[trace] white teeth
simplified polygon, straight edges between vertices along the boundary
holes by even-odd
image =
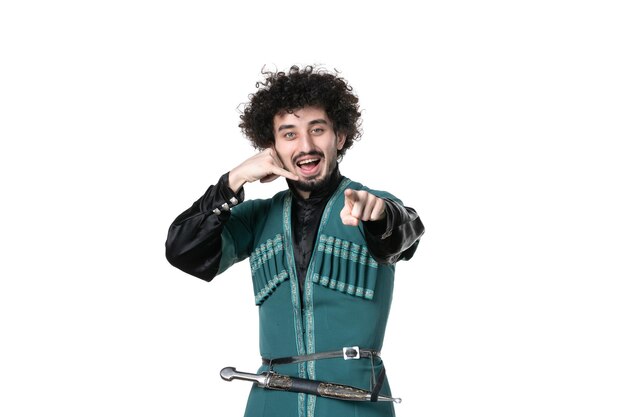
[[[319,161],[319,159],[308,159],[306,160],[300,161],[296,164],[299,166],[301,166],[301,165],[314,162]]]

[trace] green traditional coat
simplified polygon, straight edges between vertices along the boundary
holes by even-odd
[[[292,242],[291,218],[292,196],[291,191],[284,191],[267,200],[251,200],[234,207],[222,235],[222,255],[219,274],[236,262],[249,258],[252,273],[255,301],[259,308],[260,321],[260,353],[263,358],[275,358],[338,350],[351,346],[381,351],[391,302],[394,282],[394,265],[378,264],[368,251],[363,226],[353,227],[343,225],[339,215],[344,203],[344,189],[366,190],[380,197],[399,201],[388,193],[370,190],[361,184],[344,179],[328,202],[322,216],[317,239],[305,279],[304,292],[301,297],[294,261]],[[255,386],[251,389],[245,417],[394,417],[393,405],[389,402],[357,402],[328,399],[309,395],[261,389]],[[279,373],[370,389],[371,359],[349,360],[334,358],[273,367]],[[379,372],[382,366],[380,359],[374,359],[375,373]],[[391,395],[386,381],[380,394]]]

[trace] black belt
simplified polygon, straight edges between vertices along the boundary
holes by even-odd
[[[370,358],[372,366],[371,389],[371,401],[377,401],[379,393],[382,387],[386,374],[384,365],[377,377],[375,376],[373,358],[380,358],[379,352],[371,349],[362,349],[355,346],[353,347],[344,347],[343,350],[323,352],[301,355],[276,358],[270,359],[266,358],[262,358],[263,365],[268,365],[271,371],[274,365],[281,365],[306,362],[310,361],[337,358],[342,358],[345,360],[354,360],[364,358]]]
[[[262,358],[263,365],[280,365],[305,362],[309,361],[336,358],[344,358],[344,360],[351,360],[363,358],[367,358],[380,357],[379,352],[369,349],[361,349],[357,347],[348,347],[341,350],[315,353],[303,355],[285,357],[270,359]]]

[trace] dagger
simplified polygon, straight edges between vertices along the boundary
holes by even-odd
[[[273,371],[265,372],[258,374],[247,373],[238,371],[233,367],[226,367],[221,370],[220,377],[226,381],[231,381],[235,379],[253,382],[258,386],[265,389],[287,391],[316,395],[321,397],[352,401],[371,401],[371,392],[358,388],[346,385],[331,383],[288,376],[279,374]],[[395,403],[400,403],[402,399],[379,395],[377,401],[392,401]]]

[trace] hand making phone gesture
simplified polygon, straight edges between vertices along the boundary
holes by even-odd
[[[246,183],[251,183],[260,180],[261,183],[270,182],[281,176],[298,182],[298,176],[286,170],[277,155],[273,148],[268,148],[251,157],[229,172],[229,186],[235,193]]]

